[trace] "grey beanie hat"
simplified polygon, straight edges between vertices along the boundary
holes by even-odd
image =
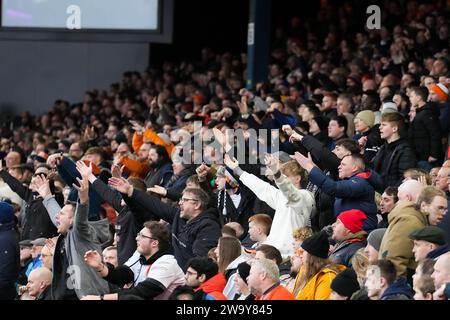
[[[368,243],[374,248],[378,251],[379,251],[383,237],[387,229],[388,228],[379,228],[381,229],[376,229],[369,233],[367,240]]]

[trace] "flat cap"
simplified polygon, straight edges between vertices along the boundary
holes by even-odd
[[[443,245],[446,244],[445,235],[443,230],[438,227],[434,226],[427,226],[422,228],[421,228],[414,231],[409,235],[409,238],[413,240],[420,240],[425,241],[439,245]]]

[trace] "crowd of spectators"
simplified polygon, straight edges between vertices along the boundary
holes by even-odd
[[[202,49],[199,61],[169,61],[141,72],[125,72],[121,81],[105,89],[88,90],[79,104],[58,99],[48,111],[38,116],[26,111],[0,127],[0,299],[41,300],[145,300],[149,299],[240,300],[422,300],[450,298],[450,217],[447,213],[450,188],[449,134],[450,128],[450,12],[443,1],[384,2],[381,29],[352,28],[355,14],[349,1],[337,8],[324,0],[317,16],[304,20],[292,18],[290,26],[274,29],[267,81],[246,90],[246,54],[218,53],[209,48]]]

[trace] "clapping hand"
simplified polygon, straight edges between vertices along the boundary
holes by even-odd
[[[224,158],[224,162],[226,166],[232,170],[235,170],[239,165],[238,161],[233,157],[232,159],[227,153]]]
[[[89,182],[87,177],[85,175],[82,179],[76,178],[77,181],[79,185],[73,184],[73,187],[78,191],[79,201],[80,199],[80,204],[85,204],[88,202],[89,198],[88,191],[89,193]]]
[[[122,193],[130,195],[132,192],[133,188],[129,182],[124,178],[117,178],[113,177],[108,180],[108,184],[113,188],[117,190]]]
[[[155,193],[164,197],[167,195],[167,189],[161,186],[157,185],[154,186],[149,188],[147,188],[147,192],[151,192]]]
[[[312,160],[310,153],[308,153],[308,157],[303,156],[300,152],[295,152],[295,154],[290,156],[292,158],[296,160],[300,165],[302,167],[309,172],[310,172],[315,165],[313,161]]]
[[[278,172],[279,170],[279,159],[273,155],[271,154],[266,154],[265,157],[265,164],[272,174],[274,174]]]
[[[37,175],[33,180],[34,184],[34,188],[39,194],[42,198],[46,198],[46,197],[51,195],[51,192],[49,184],[49,180],[41,175]]]

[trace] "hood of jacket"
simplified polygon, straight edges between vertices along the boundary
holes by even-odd
[[[353,175],[364,179],[378,192],[383,191],[383,183],[382,179],[380,175],[374,171],[370,170],[369,170]]]
[[[196,217],[188,221],[187,225],[193,225],[198,223],[204,220],[208,219],[213,220],[218,223],[220,224],[219,217],[218,219],[217,213],[217,209],[215,208],[208,208],[202,212]]]
[[[401,277],[385,290],[380,298],[380,300],[385,300],[395,295],[403,295],[412,300],[413,298],[413,294],[412,290],[408,284],[407,283],[405,278]]]
[[[226,282],[225,276],[221,273],[219,271],[219,273],[212,277],[202,284],[196,289],[194,290],[195,292],[201,290],[202,290],[206,293],[210,293],[220,291],[218,292],[223,292],[224,289],[227,281]]]

